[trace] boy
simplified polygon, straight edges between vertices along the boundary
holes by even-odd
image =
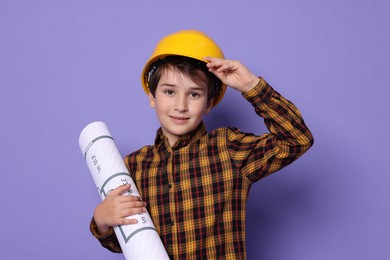
[[[296,107],[278,93],[263,79],[257,77],[238,61],[225,60],[219,47],[206,35],[198,31],[191,30],[178,32],[165,37],[159,42],[151,58],[145,66],[142,77],[143,86],[149,97],[151,107],[155,109],[161,126],[157,133],[154,145],[144,147],[126,157],[125,162],[143,198],[120,195],[131,187],[127,185],[119,187],[113,191],[96,207],[91,225],[91,231],[105,247],[114,252],[121,251],[111,226],[133,224],[137,220],[125,218],[148,210],[167,251],[172,259],[245,259],[245,210],[248,191],[253,183],[291,163],[309,149],[313,143],[313,138]],[[261,136],[244,133],[236,128],[219,128],[207,134],[202,118],[221,100],[227,85],[239,91],[253,106],[257,114],[264,119],[266,125],[270,132]]]

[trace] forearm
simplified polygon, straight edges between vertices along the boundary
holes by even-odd
[[[264,79],[260,78],[260,81],[256,87],[243,95],[253,106],[258,115],[264,118],[265,123],[272,136],[269,138],[274,138],[280,154],[278,156],[284,157],[298,158],[311,147],[314,141],[312,134],[306,125],[302,117],[300,112],[294,104],[283,97],[269,85]]]

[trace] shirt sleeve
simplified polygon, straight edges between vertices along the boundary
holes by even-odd
[[[90,230],[94,236],[94,237],[98,239],[102,246],[113,252],[118,253],[122,253],[122,249],[121,248],[114,232],[113,228],[110,228],[107,234],[103,235],[100,234],[98,230],[97,226],[94,220],[94,218],[92,218],[90,225]]]
[[[235,128],[229,128],[227,134],[229,150],[235,166],[239,168],[243,175],[252,182],[256,181],[283,168],[297,159],[302,155],[313,145],[314,141],[312,134],[304,122],[300,112],[294,104],[283,97],[268,84],[264,79],[260,78],[259,84],[243,95],[252,105],[259,116],[263,118],[266,126],[270,132],[260,136],[244,133]]]

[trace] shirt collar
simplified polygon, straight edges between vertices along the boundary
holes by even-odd
[[[175,143],[171,148],[170,146],[171,149],[176,150],[186,146],[189,144],[194,142],[204,136],[207,132],[206,128],[203,121],[202,121],[197,128],[196,128],[192,131],[186,134],[181,136]],[[164,135],[162,131],[161,126],[157,131],[155,141],[155,146],[158,147],[161,145],[165,144],[165,145],[168,149],[169,145],[167,138]]]

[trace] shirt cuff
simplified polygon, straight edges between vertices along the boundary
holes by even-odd
[[[110,240],[113,238],[111,237],[115,235],[113,228],[110,228],[106,234],[102,235],[99,233],[96,222],[95,223],[94,218],[92,218],[90,225],[90,230],[93,235],[99,240],[101,241]]]
[[[256,107],[257,107],[263,103],[268,103],[268,102],[272,96],[274,91],[272,87],[261,77],[259,77],[259,81],[258,84],[249,91],[245,93],[242,93],[243,97],[245,98]]]

